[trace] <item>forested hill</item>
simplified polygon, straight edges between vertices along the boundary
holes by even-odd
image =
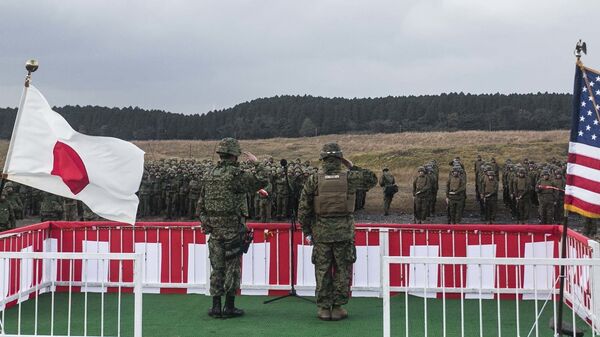
[[[542,93],[534,94],[487,94],[477,95],[452,93],[432,96],[417,96],[349,99],[306,96],[279,96],[258,99],[236,105],[232,108],[212,112],[202,115],[187,115],[129,107],[125,108],[112,108],[93,106],[67,106],[54,109],[65,117],[74,128],[86,134],[112,136],[130,140],[165,139],[217,139],[227,136],[248,139],[307,136],[340,133],[377,133],[381,132],[479,130],[537,130],[566,129],[570,127],[571,95]],[[12,130],[16,109],[0,108],[0,138],[9,139]]]

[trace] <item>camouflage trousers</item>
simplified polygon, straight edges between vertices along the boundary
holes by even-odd
[[[264,198],[260,198],[259,203],[259,218],[261,222],[267,222],[270,220],[271,216],[271,203],[270,199]]]
[[[540,220],[541,225],[542,224],[550,224],[554,222],[553,220],[554,214],[554,209],[555,205],[553,200],[539,200],[539,204],[538,208]]]
[[[416,220],[426,220],[427,218],[428,213],[429,209],[428,201],[429,201],[427,197],[415,197],[414,200],[414,216]]]
[[[279,218],[280,217],[284,218],[287,217],[288,209],[289,209],[288,202],[289,199],[287,193],[286,195],[282,194],[277,194],[276,202],[277,212],[276,216]]]
[[[529,211],[531,207],[529,196],[525,196],[520,199],[516,200],[517,219],[520,223],[524,223],[528,221],[529,217]]]
[[[350,286],[352,271],[352,266],[356,259],[356,249],[353,241],[340,241],[342,242],[320,243],[316,242],[313,247],[312,256],[312,262],[315,266],[316,290],[316,302],[318,307],[323,308],[329,308],[334,305],[343,305],[347,303],[349,299]]]
[[[384,214],[387,215],[389,214],[390,207],[393,199],[393,195],[390,195],[384,194]]]
[[[497,201],[498,201],[497,197],[489,197],[484,199],[485,207],[485,220],[489,223],[495,221],[497,209]]]
[[[449,199],[448,204],[448,219],[450,224],[456,224],[460,223],[462,219],[465,202],[465,200],[463,199]]]
[[[238,256],[230,258],[225,257],[226,250],[224,240],[218,240],[211,237],[208,241],[209,257],[212,269],[210,280],[210,292],[211,296],[235,295],[240,286],[241,264],[241,256]]]

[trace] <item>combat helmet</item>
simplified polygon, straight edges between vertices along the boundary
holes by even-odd
[[[227,154],[232,155],[237,157],[241,155],[241,149],[239,143],[236,139],[232,138],[223,138],[219,143],[217,147],[216,152],[220,154]]]
[[[327,143],[323,145],[320,155],[320,158],[323,159],[330,157],[343,158],[343,154],[338,144],[334,142],[330,142],[332,143]]]

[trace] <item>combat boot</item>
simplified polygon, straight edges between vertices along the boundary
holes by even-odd
[[[219,318],[222,316],[221,301],[221,296],[213,296],[213,303],[212,307],[208,311],[208,315],[215,318]]]
[[[328,321],[331,320],[331,312],[329,308],[323,308],[319,307],[317,314],[317,315],[319,319]]]
[[[235,303],[235,296],[227,295],[225,299],[225,305],[224,305],[222,313],[222,317],[226,318],[233,317],[238,317],[244,315],[244,311],[241,309],[235,308],[234,301]]]
[[[344,319],[348,317],[348,314],[346,310],[340,306],[336,306],[334,305],[331,311],[331,319],[332,321],[336,321]]]

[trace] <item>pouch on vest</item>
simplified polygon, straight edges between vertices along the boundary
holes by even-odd
[[[234,182],[235,176],[232,171],[215,168],[209,173],[205,179],[205,185],[204,204],[206,212],[209,217],[239,216],[241,213],[241,201],[238,194],[234,193]]]
[[[355,193],[350,193],[348,185],[348,176],[347,172],[342,172],[328,175],[321,172],[318,175],[318,186],[314,201],[315,215],[322,217],[346,216],[354,213],[355,199]]]

